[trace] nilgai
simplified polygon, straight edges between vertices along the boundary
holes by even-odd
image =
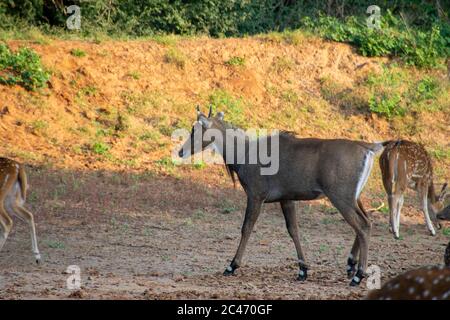
[[[380,157],[379,161],[384,187],[387,193],[389,206],[391,231],[393,231],[395,238],[399,238],[400,215],[404,199],[404,193],[408,187],[417,191],[425,217],[426,224],[431,234],[435,235],[435,231],[433,221],[439,228],[440,226],[436,218],[436,212],[442,209],[446,195],[446,191],[447,183],[444,184],[439,194],[436,194],[433,179],[433,169],[431,159],[424,147],[419,144],[405,140],[396,140],[388,143]]]
[[[357,234],[347,262],[347,272],[353,286],[358,285],[364,277],[367,265],[369,242],[371,230],[371,222],[361,203],[360,196],[370,174],[375,154],[383,149],[384,143],[370,143],[340,139],[329,140],[312,138],[300,139],[286,132],[252,139],[241,130],[224,121],[222,112],[212,116],[210,107],[209,116],[204,115],[197,107],[197,120],[194,124],[190,136],[179,151],[179,157],[186,158],[211,146],[221,154],[228,170],[232,177],[237,176],[247,196],[247,206],[241,233],[241,239],[236,253],[230,265],[226,269],[223,275],[232,275],[241,264],[244,251],[260,212],[263,203],[279,202],[285,218],[287,229],[294,243],[297,252],[299,269],[298,280],[302,281],[306,280],[308,267],[300,243],[295,205],[294,200],[312,200],[327,197]],[[262,162],[259,155],[256,164],[249,161],[234,161],[238,156],[235,148],[228,148],[230,144],[236,144],[236,140],[245,143],[245,160],[253,157],[248,150],[255,150],[252,145],[274,145],[278,142],[277,158],[279,168],[277,172],[271,175],[261,175],[261,169],[268,164]],[[208,133],[211,129],[220,133],[221,137],[212,139]],[[358,271],[355,267],[359,259]],[[227,152],[232,149],[234,153]],[[273,156],[274,150],[270,150]]]
[[[450,241],[444,253],[444,265],[438,266],[428,266],[406,272],[385,283],[381,289],[372,291],[368,294],[367,299],[374,300],[409,300],[413,299],[422,300],[450,300]],[[450,204],[437,215],[439,219],[446,220],[450,220]]]
[[[0,158],[0,252],[12,228],[13,222],[11,217],[14,215],[20,219],[28,223],[30,227],[32,245],[32,249],[37,263],[39,263],[41,259],[37,244],[34,219],[33,214],[23,207],[26,199],[27,183],[27,178],[24,167],[23,165],[16,162],[16,161],[5,158]]]

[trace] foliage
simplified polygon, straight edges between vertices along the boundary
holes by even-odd
[[[364,84],[368,89],[370,93],[368,100],[368,106],[370,111],[390,119],[396,116],[402,116],[411,111],[417,112],[426,111],[432,111],[440,109],[439,103],[445,86],[445,82],[434,76],[428,75],[415,76],[412,70],[399,68],[394,65],[388,67],[384,67],[383,72],[379,74],[370,74]]]
[[[299,34],[292,30],[300,28],[307,29],[330,40],[341,42],[348,42],[356,46],[364,56],[399,56],[408,64],[424,67],[432,67],[438,65],[442,59],[450,55],[450,24],[448,23],[450,7],[450,1],[410,0],[381,0],[376,3],[381,9],[381,26],[380,30],[368,28],[366,24],[368,2],[364,0],[307,1],[277,0],[235,0],[231,1],[213,0],[173,0],[169,1],[151,0],[60,0],[56,1],[44,0],[11,0],[0,3],[0,29],[11,31],[12,37],[17,37],[21,30],[38,26],[44,33],[75,34],[82,37],[93,37],[98,40],[99,34],[129,37],[153,36],[157,41],[173,43],[174,39],[163,35],[192,35],[205,34],[215,37],[232,36],[276,32],[285,41],[294,45],[301,41]],[[67,31],[65,23],[68,17],[63,8],[73,4],[77,5],[81,8],[82,26],[80,31]]]
[[[75,48],[76,49],[72,49],[70,52],[73,56],[78,57],[83,57],[87,54],[86,53],[85,51],[81,49]]]
[[[449,38],[450,28],[448,23],[436,20],[432,24],[430,28],[410,28],[406,22],[395,16],[389,10],[386,15],[381,17],[381,29],[368,28],[363,17],[357,18],[353,16],[343,20],[328,16],[321,16],[315,23],[308,19],[303,19],[303,25],[308,28],[315,31],[323,37],[330,40],[341,42],[348,42],[357,46],[361,54],[365,56],[399,56],[408,64],[415,65],[421,67],[433,67],[438,65],[442,59],[450,55],[450,36]]]
[[[21,48],[15,53],[11,51],[7,45],[0,43],[0,84],[14,85],[16,84],[22,86],[26,89],[32,91],[36,89],[44,87],[51,76],[47,71],[45,71],[41,63],[40,57],[30,48]]]

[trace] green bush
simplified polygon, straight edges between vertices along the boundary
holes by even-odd
[[[425,100],[434,99],[436,98],[441,89],[440,84],[437,80],[427,76],[425,77],[419,81],[417,83],[412,94],[416,101],[420,102]]]
[[[404,115],[405,111],[400,105],[401,98],[398,93],[395,93],[391,95],[384,94],[378,95],[372,95],[369,99],[369,107],[371,112],[384,116],[389,119],[393,117],[393,116]]]
[[[30,91],[44,87],[51,76],[43,67],[41,63],[40,58],[32,49],[26,48],[21,48],[15,53],[10,50],[8,46],[4,44],[0,44],[0,84],[13,85],[19,85]]]
[[[420,67],[433,67],[439,65],[442,60],[450,55],[450,32],[448,23],[437,20],[433,22],[429,28],[411,28],[389,11],[381,18],[381,29],[368,28],[366,24],[365,17],[356,17],[352,16],[344,20],[329,16],[321,16],[315,23],[310,19],[302,19],[303,26],[312,30],[327,39],[339,42],[347,42],[356,45],[360,53],[365,56],[399,56],[408,64]]]
[[[108,145],[102,142],[94,142],[91,146],[91,148],[92,152],[98,155],[105,155],[109,152],[110,148]]]
[[[378,74],[373,73],[369,75],[366,81],[362,84],[366,89],[369,94],[367,102],[370,111],[390,119],[396,116],[404,116],[407,112],[412,113],[427,111],[427,112],[441,110],[446,107],[442,104],[442,94],[446,85],[446,80],[431,75],[431,73],[417,78],[413,70],[408,68],[400,68],[392,64],[390,67],[384,67],[382,73]]]
[[[95,38],[102,34],[122,37],[159,36],[163,34],[193,35],[206,34],[214,37],[231,36],[242,36],[276,31],[288,35],[285,40],[297,42],[297,37],[290,37],[292,30],[299,28],[306,28],[330,40],[350,43],[358,47],[361,53],[368,56],[382,56],[391,55],[400,56],[406,63],[424,67],[432,67],[440,63],[441,59],[449,56],[450,40],[450,27],[449,20],[450,1],[412,0],[380,0],[375,2],[381,9],[381,30],[369,29],[366,24],[368,2],[364,0],[343,1],[243,0],[224,1],[220,0],[173,0],[169,1],[151,0],[61,0],[57,1],[41,0],[9,0],[0,2],[0,29],[5,30],[13,38],[27,33],[26,28],[39,27],[42,31],[59,35],[72,35]],[[65,24],[68,17],[63,8],[72,4],[80,6],[82,13],[82,23],[81,30],[76,32],[67,31]]]
[[[82,57],[86,56],[86,52],[84,50],[75,48],[70,51],[71,55],[75,56],[76,57]]]

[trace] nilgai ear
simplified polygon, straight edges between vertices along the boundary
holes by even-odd
[[[224,118],[224,112],[218,112],[216,116],[218,120],[223,120]]]
[[[210,118],[212,114],[212,105],[210,105],[209,108],[208,118]]]
[[[209,129],[210,128],[212,124],[211,121],[208,120],[205,116],[201,115],[200,115],[198,120],[203,127],[207,129]]]

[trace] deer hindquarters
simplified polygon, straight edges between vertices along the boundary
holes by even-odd
[[[359,268],[356,274],[355,274],[350,283],[350,286],[359,286],[359,285],[362,281],[365,276],[365,273],[360,269]]]

